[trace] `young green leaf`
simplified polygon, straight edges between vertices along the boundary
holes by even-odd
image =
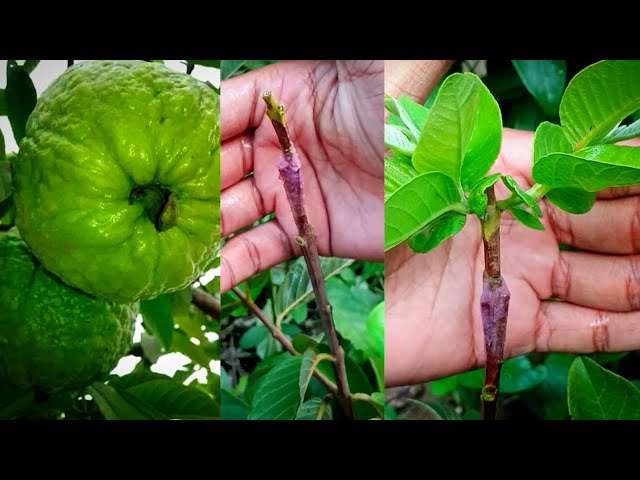
[[[420,175],[401,187],[388,197],[385,202],[385,251],[396,246],[416,233],[444,213],[451,211],[467,213],[458,187],[450,177],[443,173],[435,172]]]
[[[412,165],[404,162],[393,157],[387,157],[385,160],[384,172],[385,176],[384,180],[385,198],[410,181],[414,178],[419,175]]]
[[[422,119],[424,112],[415,112],[416,108],[410,104],[408,108],[412,110],[411,114],[406,107],[408,98],[405,97],[405,101],[397,100],[387,95],[385,102],[389,104],[389,107],[394,115],[398,116],[408,131],[408,138],[412,144],[416,142],[420,135],[420,128],[416,125],[419,123],[424,123]]]
[[[302,356],[290,356],[284,358],[271,370],[266,374],[257,387],[248,417],[249,420],[290,420],[294,418],[299,402],[299,379]]]
[[[296,414],[296,420],[332,420],[332,412],[331,405],[320,398],[314,397],[301,404]]]
[[[410,141],[400,127],[391,125],[384,124],[384,142],[386,147],[406,155],[411,156],[415,149],[415,144]]]
[[[318,352],[312,348],[308,348],[302,356],[299,379],[299,385],[300,403],[304,402],[304,399],[307,389],[319,362],[325,359],[322,355],[318,355]]]
[[[478,87],[478,104],[475,124],[472,135],[463,158],[461,170],[461,180],[464,191],[470,191],[473,185],[483,178],[497,159],[501,145],[502,123],[501,113],[498,104],[491,93],[478,77],[474,77]]]
[[[486,189],[495,184],[501,177],[501,173],[497,173],[482,179],[473,186],[469,194],[468,205],[470,212],[474,214],[480,218],[484,217],[488,200],[485,193]]]
[[[292,339],[292,344],[294,348],[297,352],[302,353],[309,349],[316,349],[319,343],[319,341],[307,335],[303,334],[297,334]]]
[[[511,60],[523,83],[527,89],[536,100],[546,115],[553,117],[557,116],[562,95],[566,84],[567,74],[566,60]]]
[[[447,78],[440,90],[437,98],[427,118],[412,158],[413,165],[420,174],[440,172],[450,178],[457,186],[460,182],[462,162],[472,136],[477,117],[479,82],[476,76],[472,74],[453,74]]]
[[[464,226],[466,221],[466,215],[455,212],[446,212],[409,238],[408,243],[409,247],[416,253],[425,253],[436,247],[445,240],[460,232]]]
[[[525,202],[525,203],[538,218],[542,217],[542,212],[539,206],[535,200],[527,193],[520,188],[517,183],[512,177],[508,176],[503,176],[502,179],[503,182],[511,192],[515,193],[519,198]]]
[[[595,192],[604,188],[634,185],[640,183],[640,148],[635,147],[611,145],[599,145],[583,149],[572,154],[553,153],[539,159],[535,164],[532,171],[533,180],[541,184],[554,188],[577,187],[590,192]]]
[[[626,117],[640,108],[640,60],[604,60],[591,65],[580,72],[569,82],[560,105],[560,120],[566,136],[575,152],[595,143],[603,138]]]
[[[428,114],[429,110],[428,108],[411,100],[411,99],[404,95],[402,95],[397,100],[398,104],[403,108],[415,129],[417,133],[417,138],[422,130]]]
[[[520,206],[514,206],[508,210],[515,219],[524,225],[530,228],[538,230],[544,230],[544,226],[536,216],[530,213],[524,209]]]
[[[563,131],[562,127],[549,122],[544,122],[540,124],[535,133],[534,140],[534,165],[540,158],[553,153],[571,153],[573,150]],[[579,188],[560,188],[548,191],[546,197],[550,202],[565,211],[576,214],[580,214],[588,212],[593,206],[596,200],[596,196],[594,192],[587,192]]]
[[[634,138],[640,136],[640,120],[637,120],[632,123],[628,125],[618,126],[610,132],[602,139],[601,143],[615,143]]]
[[[569,412],[575,420],[640,420],[640,391],[632,383],[620,376],[602,367],[587,357],[577,357],[569,370],[568,387]]]
[[[547,373],[545,365],[538,365],[534,367],[526,356],[520,356],[507,360],[503,365],[500,382],[500,391],[505,394],[516,393],[532,389],[539,385],[545,380]]]
[[[370,311],[366,321],[366,328],[368,335],[371,340],[371,344],[376,357],[383,358],[384,356],[384,301],[382,301]]]
[[[24,67],[19,65],[13,60],[8,60],[7,65],[7,83],[5,93],[5,97],[7,113],[12,129],[16,143],[20,143],[25,134],[27,121],[36,104],[37,98],[37,94],[31,78]]]

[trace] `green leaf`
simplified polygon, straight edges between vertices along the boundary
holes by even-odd
[[[1,130],[0,131],[0,162],[2,162],[6,161],[6,148],[4,136]]]
[[[573,363],[569,371],[568,386],[568,392],[569,412],[575,420],[640,420],[640,391],[632,383],[620,376],[603,368],[587,357],[578,357]]]
[[[415,121],[405,107],[404,103],[386,95],[385,102],[389,104],[388,107],[393,114],[400,118],[402,124],[406,129],[407,139],[414,144],[420,135],[420,130],[417,126]]]
[[[432,395],[437,396],[442,396],[452,392],[458,387],[460,383],[458,375],[451,375],[453,376],[446,377],[433,381],[429,382],[428,386],[430,391]]]
[[[406,163],[393,157],[387,157],[385,160],[384,175],[385,173],[384,186],[385,198],[392,194],[401,187],[409,182],[418,175],[418,172],[414,169],[412,165]]]
[[[384,375],[384,357],[373,357],[368,360],[374,372],[376,381],[377,388],[380,390],[384,390],[385,386]]]
[[[40,62],[40,60],[26,60],[23,65],[23,67],[29,75],[30,74],[31,74],[36,67],[37,67]]]
[[[387,404],[386,403],[385,408],[384,420],[396,420],[399,418],[398,417],[395,411],[391,405]]]
[[[542,217],[542,212],[539,206],[535,200],[527,193],[520,188],[517,183],[512,177],[508,176],[503,176],[502,178],[503,182],[507,188],[525,202],[525,203],[538,218]]]
[[[0,89],[0,116],[8,115],[7,114],[6,97],[5,93],[5,89]]]
[[[254,370],[248,377],[243,396],[244,400],[250,404],[252,402],[255,392],[266,375],[270,371],[284,359],[289,357],[289,353],[282,352],[271,356],[261,361]]]
[[[399,127],[392,125],[384,124],[384,143],[386,147],[398,151],[403,154],[410,156],[412,155],[415,149],[416,145],[410,141]]]
[[[9,420],[19,418],[33,408],[35,403],[34,393],[33,389],[25,390],[0,380],[0,420]]]
[[[0,159],[0,202],[2,202],[13,194],[13,187],[12,183],[10,166],[9,162],[4,160]],[[0,157],[4,156],[3,153]]]
[[[604,60],[591,65],[580,72],[569,82],[560,105],[560,120],[566,136],[574,150],[580,150],[601,140],[625,118],[640,108],[640,60]]]
[[[306,392],[317,366],[321,359],[319,359],[316,350],[311,348],[306,350],[302,356],[299,378],[299,384],[300,402],[303,403]]]
[[[172,310],[172,304],[170,295],[162,295],[150,300],[144,300],[140,302],[140,311],[143,317],[143,321],[145,329],[159,340],[165,351],[170,351],[172,344],[174,329],[174,324]]]
[[[545,365],[540,365],[533,367],[529,359],[525,356],[518,356],[510,359],[504,362],[501,373],[500,380],[500,392],[506,394],[517,393],[534,388],[543,382],[547,375],[547,371]]]
[[[316,339],[304,334],[300,334],[292,337],[292,345],[296,351],[302,354],[308,349],[312,348],[316,348],[319,343]]]
[[[207,318],[200,310],[193,308],[191,304],[193,295],[190,287],[171,293],[170,296],[172,307],[173,323],[189,336],[195,338],[204,344],[208,342],[203,330],[203,324],[207,324]]]
[[[372,350],[375,354],[376,357],[383,358],[384,356],[384,301],[382,301],[370,311],[366,321],[366,329],[369,337]]]
[[[249,410],[249,406],[245,402],[234,395],[225,388],[221,388],[220,395],[221,412],[220,417],[223,420],[247,420]]]
[[[572,148],[564,133],[563,129],[559,126],[548,122],[544,122],[540,124],[535,133],[534,142],[534,164],[541,158],[553,153],[572,153]],[[555,189],[547,192],[546,197],[550,202],[565,211],[576,214],[580,214],[588,212],[593,206],[596,200],[596,196],[594,192],[587,192],[578,188],[563,188],[561,189]]]
[[[171,380],[153,380],[128,388],[127,391],[132,395],[161,412],[170,419],[214,419],[218,417],[218,408],[215,402],[209,395],[195,388],[179,384]]]
[[[509,213],[518,221],[524,225],[530,228],[538,230],[544,230],[544,226],[536,216],[530,213],[524,209],[520,206],[515,206],[508,209]]]
[[[562,420],[569,419],[567,400],[567,380],[570,367],[576,356],[571,354],[566,354],[550,353],[545,359],[544,364],[547,374],[542,383],[536,388],[528,392],[522,396],[524,403],[537,413],[541,418],[552,420]]]
[[[139,408],[133,405],[123,396],[121,392],[116,391],[113,387],[99,382],[95,382],[86,390],[93,398],[104,417],[108,420],[147,420],[154,419],[155,415],[149,415],[148,412],[141,412]]]
[[[457,187],[460,181],[462,162],[472,137],[475,123],[477,118],[479,82],[476,76],[472,74],[460,74],[456,73],[448,77],[442,86],[434,104],[427,118],[412,158],[413,165],[420,174],[439,172],[450,178]]]
[[[547,116],[554,117],[558,115],[559,106],[566,83],[567,77],[567,69],[565,60],[513,60],[512,62],[523,83],[527,89],[536,100]]]
[[[13,60],[7,60],[7,83],[5,91],[5,98],[7,114],[11,125],[15,140],[18,145],[25,135],[27,121],[36,104],[37,98],[37,94],[31,78],[25,68],[19,65]]]
[[[515,100],[508,105],[508,107],[503,107],[503,122],[505,127],[521,130],[530,131],[534,132],[541,122],[545,120],[545,115],[538,103],[530,96]]]
[[[248,416],[248,420],[290,420],[294,418],[299,402],[299,374],[302,360],[301,356],[290,356],[285,358],[267,373],[257,388],[253,398],[251,410]]]
[[[601,365],[614,364],[629,355],[630,352],[597,352],[590,355],[590,358],[597,363]]]
[[[186,60],[188,64],[193,65],[199,65],[212,68],[220,68],[221,62],[220,60]]]
[[[619,126],[615,128],[603,139],[602,139],[601,143],[615,143],[634,138],[640,136],[640,119],[628,125]]]
[[[420,175],[401,187],[385,200],[385,251],[394,247],[424,228],[428,224],[446,212],[455,211],[464,214],[465,208],[458,187],[450,177],[443,173],[436,172]]]
[[[245,350],[256,348],[262,341],[270,335],[269,331],[267,329],[262,323],[258,323],[250,328],[244,332],[240,338],[239,343],[239,347]]]
[[[499,106],[494,97],[480,79],[476,77],[476,82],[478,86],[478,104],[475,124],[472,135],[463,158],[461,172],[461,180],[464,191],[469,191],[473,185],[485,176],[497,158],[501,147],[502,119]]]
[[[413,407],[417,412],[417,419],[426,420],[442,420],[443,418],[438,411],[434,408],[435,404],[428,404],[411,398],[407,400]]]
[[[274,303],[276,318],[276,323],[279,323],[296,308],[300,305],[309,301],[313,298],[313,291],[305,261],[303,257],[300,257],[290,265],[288,272],[282,285],[278,290],[275,296]],[[320,257],[320,264],[325,280],[330,278],[338,274],[344,269],[353,264],[354,260],[330,257]]]
[[[442,215],[427,225],[421,230],[412,236],[408,241],[409,246],[415,253],[425,253],[436,247],[445,240],[460,232],[464,226],[466,221],[466,215],[455,212],[447,212]]]
[[[482,179],[471,188],[468,201],[469,210],[474,214],[480,218],[483,218],[485,214],[488,201],[487,197],[485,193],[486,189],[493,185],[501,178],[501,174],[497,173]]]
[[[332,412],[331,405],[327,402],[323,402],[321,398],[314,397],[301,404],[296,414],[295,420],[332,420]]]
[[[598,145],[583,149],[573,154],[553,153],[539,159],[535,164],[532,171],[533,179],[537,182],[553,188],[577,187],[592,193],[605,188],[634,185],[640,183],[640,148],[635,147],[611,145]]]
[[[419,137],[420,132],[424,126],[429,110],[427,107],[415,102],[405,95],[401,95],[397,100],[397,103],[403,108],[406,113],[408,118],[413,126],[415,127],[416,137]]]
[[[367,317],[375,305],[380,301],[380,297],[369,290],[353,286],[349,287],[341,280],[337,278],[331,278],[326,283],[326,289],[328,300],[332,307],[333,320],[336,328],[342,337],[348,339],[356,350],[361,350],[366,356],[375,356],[377,352],[367,331]]]
[[[182,353],[191,359],[196,364],[202,366],[200,367],[208,368],[211,360],[202,348],[196,345],[190,341],[189,337],[180,330],[176,330],[173,335],[172,348],[173,351]]]
[[[225,80],[229,78],[234,74],[244,65],[249,61],[247,60],[222,60],[221,65],[221,80]]]

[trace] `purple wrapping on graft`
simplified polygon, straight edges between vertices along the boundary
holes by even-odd
[[[483,281],[483,291],[481,297],[481,314],[483,325],[487,358],[487,362],[501,362],[503,357],[510,293],[502,277],[496,278],[491,278],[484,274]]]
[[[303,180],[300,160],[294,150],[280,156],[277,166],[280,173],[280,177],[284,185],[294,217],[298,218],[304,215],[303,194]]]

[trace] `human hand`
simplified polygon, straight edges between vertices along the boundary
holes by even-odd
[[[249,226],[269,213],[276,212],[274,219],[235,235],[226,242],[221,253],[221,293],[259,272],[301,253],[294,237],[298,234],[285,193],[278,176],[277,162],[281,149],[269,119],[264,116],[265,106],[261,99],[262,91],[271,91],[278,102],[285,105],[289,134],[302,163],[306,211],[315,232],[320,255],[352,258],[373,261],[382,261],[384,248],[383,163],[383,61],[297,61],[276,64],[223,82],[221,88],[221,235],[227,236]]]
[[[598,351],[624,351],[640,349],[640,188],[634,187],[607,190],[599,193],[597,202],[588,214],[572,215],[555,208],[547,200],[542,201],[544,231],[534,231],[517,223],[507,212],[501,216],[501,252],[502,274],[511,293],[504,359],[535,351],[583,353]],[[385,375],[388,386],[425,382],[485,365],[485,352],[480,307],[484,259],[479,220],[469,215],[467,223],[461,233],[426,254],[415,254],[405,243],[387,252],[385,260],[386,288],[385,347],[386,354]],[[531,174],[533,133],[504,129],[501,153],[492,170],[511,176],[523,187],[532,185]],[[503,185],[496,184],[497,199],[506,198],[509,193]],[[582,251],[560,251],[560,243],[573,246]],[[563,301],[547,301],[550,296]]]

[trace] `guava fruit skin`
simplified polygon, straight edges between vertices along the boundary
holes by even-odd
[[[186,287],[204,272],[214,257],[219,237],[219,97],[210,87],[188,75],[173,71],[161,64],[138,61],[90,61],[73,66],[52,83],[39,99],[31,116],[14,165],[16,224],[23,238],[39,261],[67,284],[109,301],[123,303],[156,296]],[[132,189],[140,187],[158,186],[171,192],[175,200],[176,226],[160,232],[147,216],[142,202],[131,201]]]
[[[41,392],[52,393],[62,390],[80,389],[96,381],[104,380],[130,348],[133,336],[134,322],[139,309],[138,303],[127,305],[112,304],[70,287],[48,272],[33,257],[15,229],[0,233],[0,379],[22,388],[36,388]]]

